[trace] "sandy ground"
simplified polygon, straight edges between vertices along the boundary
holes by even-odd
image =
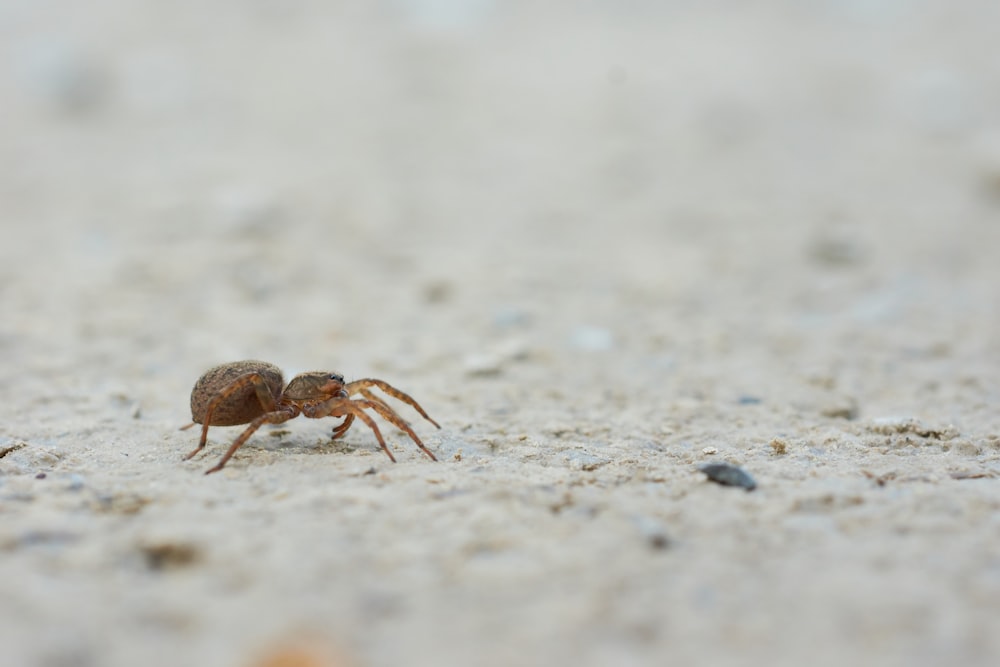
[[[0,2],[0,225],[0,663],[13,666],[322,665],[993,665],[1000,661],[1000,69],[996,41],[1000,3],[814,2],[625,3],[431,2],[105,2]],[[382,426],[399,462],[392,465],[363,424],[331,443],[334,419],[294,421],[258,432],[219,475],[203,476],[241,429],[213,428],[205,456],[182,462],[198,435],[185,430],[191,385],[212,364],[264,358],[292,373],[317,369],[385,379],[415,396],[443,428],[398,407],[441,461],[431,462],[398,430]],[[759,483],[753,493],[709,483],[696,467],[712,460],[742,465]]]

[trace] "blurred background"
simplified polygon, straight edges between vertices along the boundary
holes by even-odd
[[[921,322],[898,343],[926,351],[969,332],[963,315],[996,310],[995,287],[978,277],[996,263],[987,248],[1000,247],[1000,62],[993,39],[1000,9],[993,1],[942,3],[895,0],[724,2],[509,2],[436,0],[151,2],[0,2],[1,71],[0,202],[5,345],[36,371],[91,361],[104,369],[139,370],[151,377],[181,363],[186,374],[222,359],[268,355],[298,370],[316,365],[487,372],[504,358],[537,351],[573,352],[641,350],[597,366],[630,377],[651,363],[676,364],[665,348],[691,340],[688,359],[726,354],[729,337],[774,348],[761,362],[803,363],[789,351],[835,348],[910,316]],[[140,341],[148,354],[123,360],[119,343]],[[985,337],[969,353],[996,352]]]
[[[1000,64],[994,44],[997,3],[854,0],[847,2],[622,2],[550,3],[432,0],[383,0],[365,3],[256,0],[204,3],[4,1],[0,6],[3,54],[0,183],[5,241],[4,310],[20,313],[14,335],[54,336],[52,324],[76,341],[90,329],[111,335],[155,335],[163,324],[145,317],[149,305],[190,334],[159,339],[162,346],[212,345],[199,355],[215,358],[239,352],[239,334],[251,326],[311,347],[389,325],[403,339],[419,337],[420,321],[395,314],[406,303],[451,301],[454,308],[427,311],[455,327],[456,345],[464,345],[458,313],[511,320],[569,309],[593,311],[592,320],[551,335],[596,337],[589,345],[628,335],[617,309],[629,295],[654,311],[660,306],[716,309],[779,314],[791,299],[807,300],[809,313],[879,317],[889,308],[954,307],[950,282],[989,258],[978,250],[997,242],[1000,198]],[[839,301],[828,276],[803,286],[800,270],[809,263],[867,268],[869,300]],[[329,312],[319,331],[296,330],[293,318],[304,310]],[[30,277],[12,260],[27,253],[32,257]]]

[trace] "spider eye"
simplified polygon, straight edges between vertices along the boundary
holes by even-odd
[[[329,375],[328,379],[334,381],[339,382],[343,382],[343,377],[335,373],[333,373]]]

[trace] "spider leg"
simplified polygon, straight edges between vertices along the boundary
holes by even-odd
[[[264,378],[259,373],[251,373],[238,378],[221,390],[208,404],[202,419],[202,434],[198,445],[195,449],[185,456],[183,460],[190,459],[199,453],[206,446],[209,427],[212,423],[213,415],[219,404],[236,392],[249,385],[253,386],[262,410],[262,415],[274,412],[276,408],[276,403]],[[195,425],[193,423],[185,428]]]
[[[366,399],[374,403],[378,403],[382,405],[387,409],[392,409],[384,400],[365,388],[361,388],[358,392],[360,394]]]
[[[345,389],[349,396],[359,392],[370,401],[379,403],[388,408],[383,401],[374,397],[371,393],[366,391],[367,387],[377,387],[390,396],[408,404],[414,408],[419,414],[438,428],[441,426],[428,415],[415,399],[384,381],[371,378],[366,378],[353,381],[345,385]]]
[[[428,449],[425,446],[417,435],[407,423],[396,413],[390,408],[380,401],[372,401],[365,399],[356,399],[349,402],[355,407],[359,409],[359,413],[364,414],[360,409],[362,407],[368,407],[375,410],[385,419],[408,434],[411,438],[424,453],[433,460],[437,461],[435,455]]]
[[[383,450],[394,463],[395,459],[385,443],[380,431],[372,418],[363,409],[368,408],[375,410],[385,419],[408,434],[418,446],[425,453],[433,460],[438,461],[433,453],[427,449],[417,435],[407,423],[386,405],[380,401],[372,401],[365,399],[352,399],[341,397],[335,397],[321,403],[304,407],[302,411],[307,418],[320,418],[328,416],[354,415],[363,421],[372,429]]]
[[[195,456],[203,450],[207,441],[207,431],[208,425],[206,424],[203,428],[202,436],[200,441],[197,447],[186,455],[184,456],[182,460],[189,460]]]
[[[259,427],[265,423],[278,424],[282,423],[296,416],[299,412],[288,410],[278,410],[265,413],[254,419],[238,438],[234,441],[230,447],[216,465],[212,468],[206,471],[206,475],[221,470],[238,449],[242,446]]]
[[[357,404],[364,401],[354,401],[348,398],[336,397],[321,403],[303,408],[303,415],[309,418],[321,418],[327,416],[339,416],[356,417],[362,420],[374,433],[382,449],[395,464],[396,460],[386,444],[377,425],[371,417],[362,410]],[[337,429],[343,428],[343,423]]]
[[[379,404],[386,410],[398,415],[384,400],[365,388],[362,388],[357,392],[370,402]],[[408,426],[410,422],[406,422]]]
[[[332,433],[332,440],[338,439],[344,436],[347,431],[351,426],[355,418],[353,412],[346,415],[344,422],[335,427]]]

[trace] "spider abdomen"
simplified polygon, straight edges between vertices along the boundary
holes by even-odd
[[[202,425],[210,402],[241,377],[256,374],[260,376],[275,400],[281,395],[284,385],[282,370],[274,365],[263,361],[247,360],[218,365],[205,372],[196,383],[191,394],[192,421]],[[245,425],[264,413],[254,383],[249,382],[244,386],[239,388],[217,404],[213,412],[210,425],[217,426]]]

